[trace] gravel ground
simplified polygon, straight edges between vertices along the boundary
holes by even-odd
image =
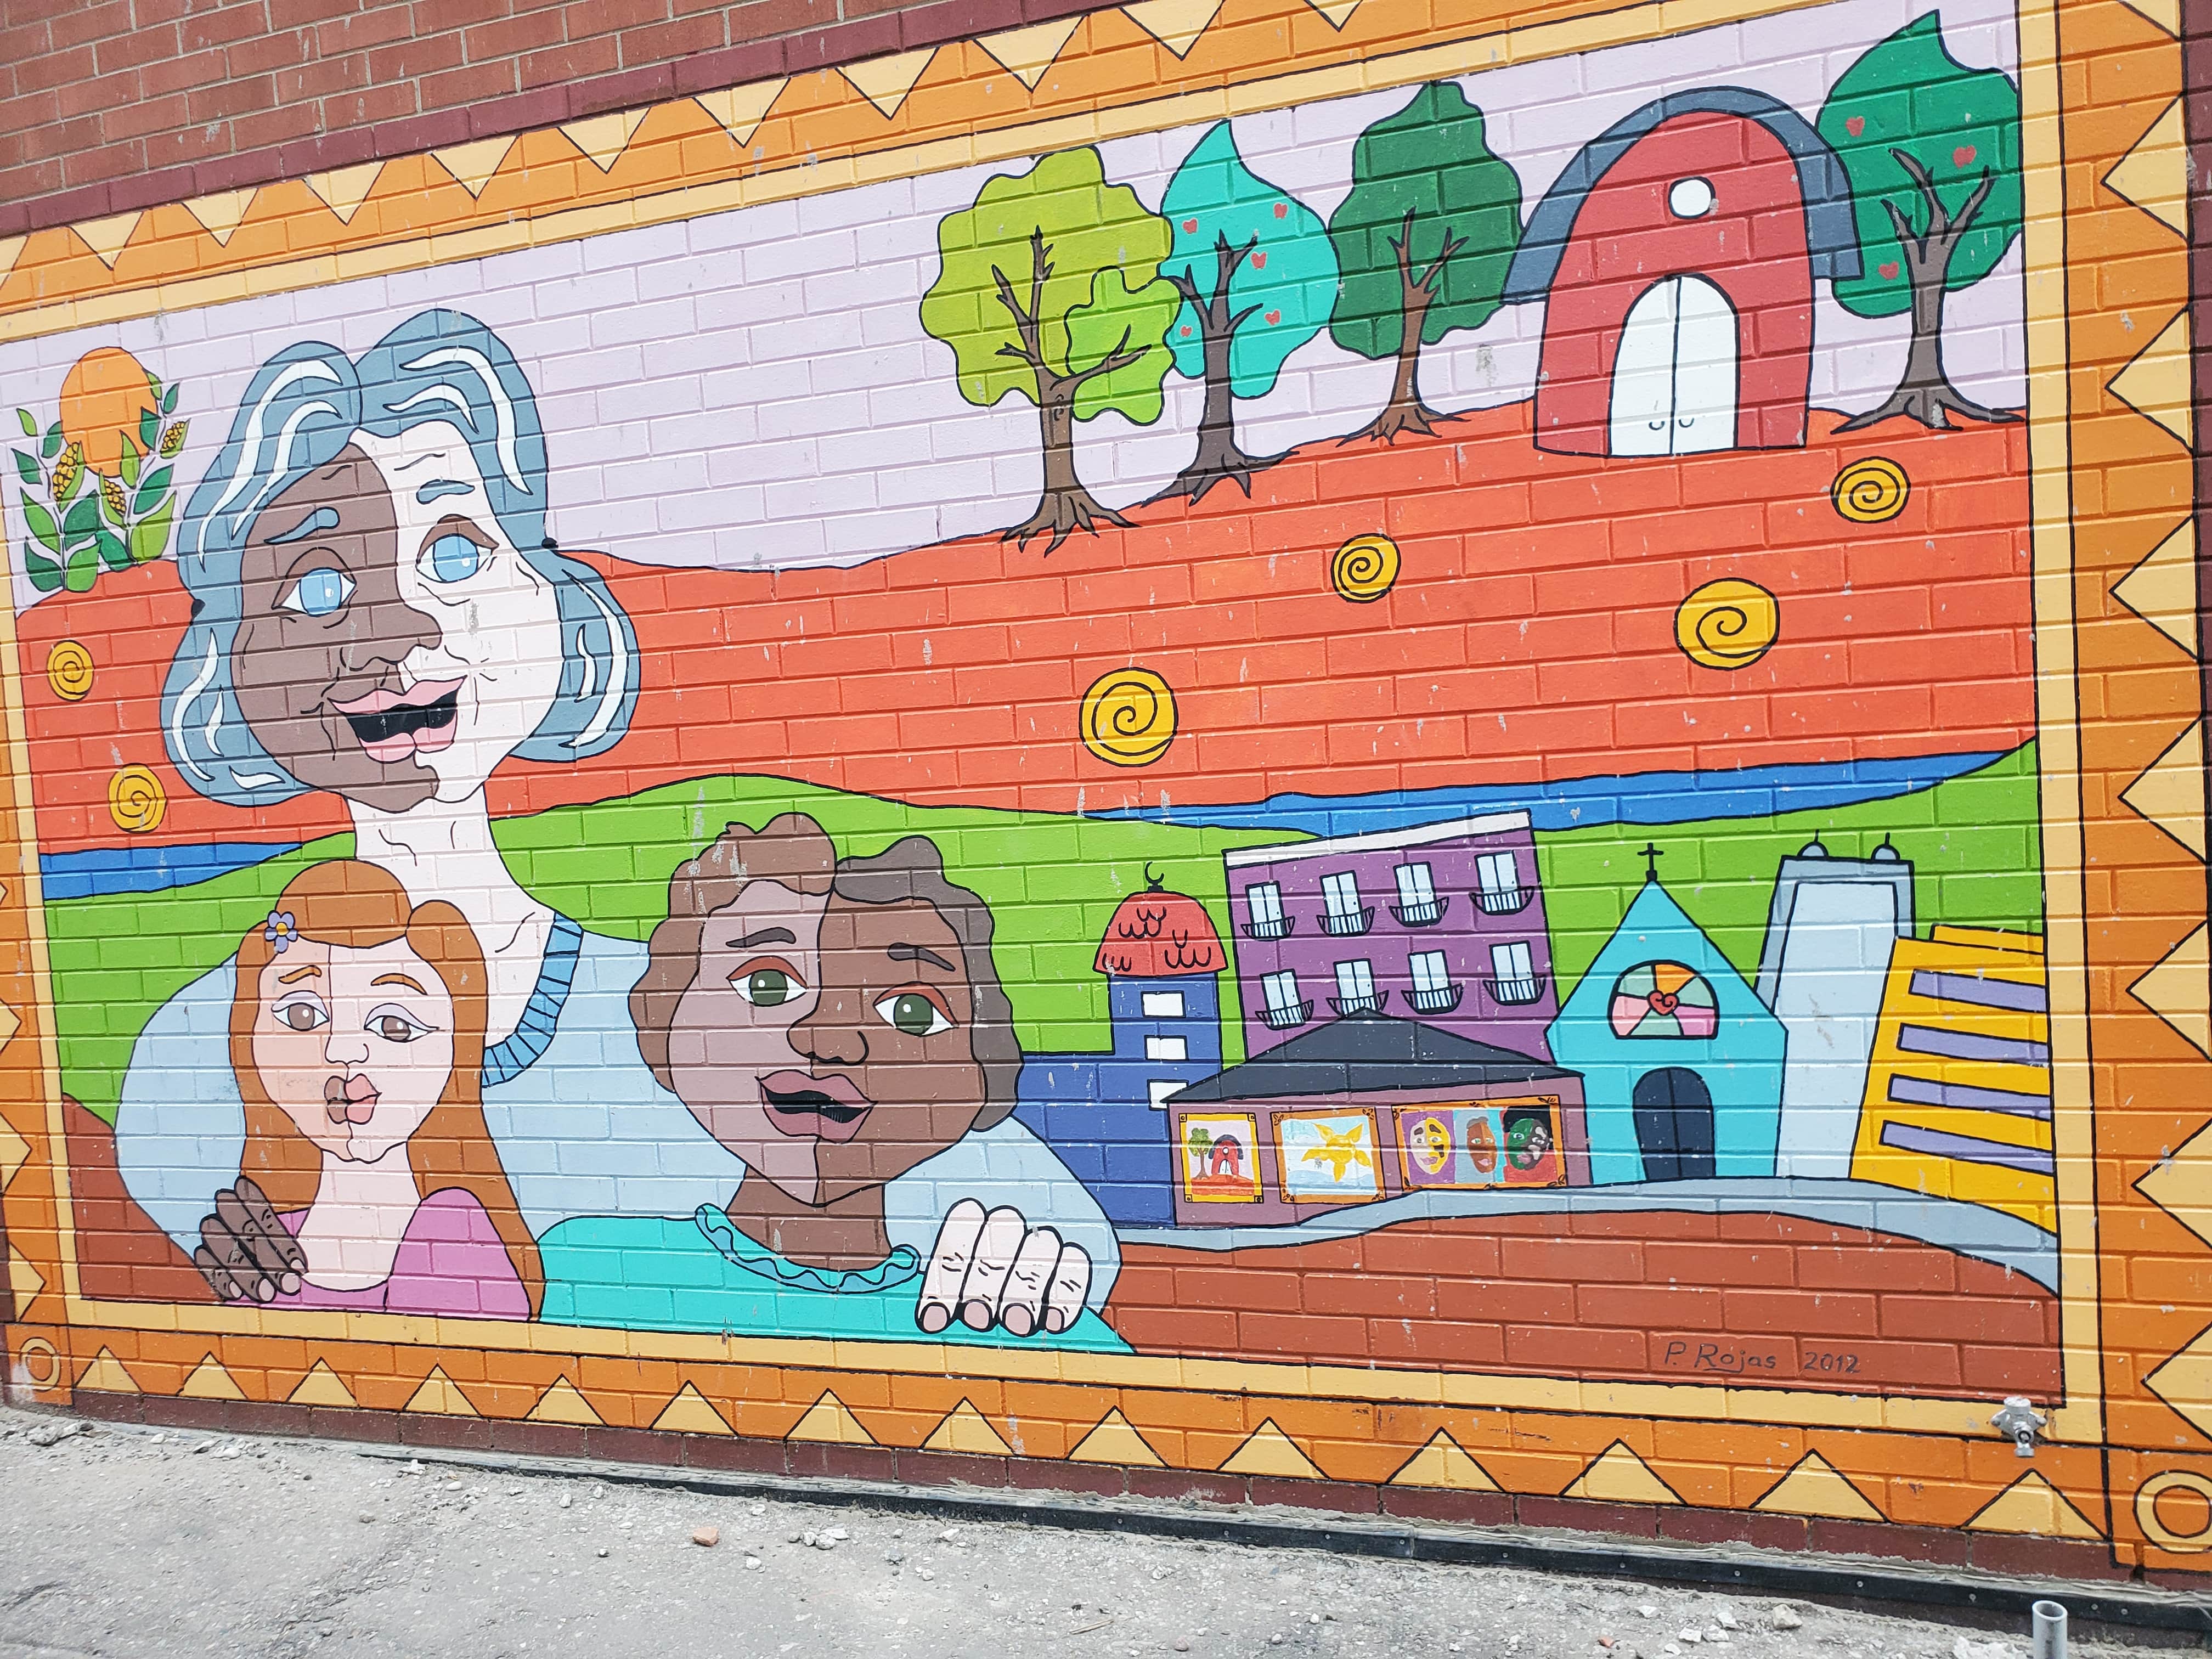
[[[0,1658],[351,1656],[421,1659],[649,1655],[654,1659],[781,1659],[781,1656],[1196,1656],[1632,1659],[1728,1654],[1767,1659],[2025,1659],[2023,1636],[1820,1606],[1568,1576],[969,1522],[788,1501],[714,1498],[561,1476],[506,1476],[377,1458],[344,1446],[100,1425],[41,1446],[67,1420],[0,1410]],[[2076,1640],[2077,1656],[2143,1654]]]

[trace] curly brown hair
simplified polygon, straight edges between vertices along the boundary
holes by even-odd
[[[884,904],[917,900],[933,905],[960,941],[963,969],[971,995],[970,1045],[985,1079],[985,1099],[973,1127],[988,1128],[1012,1114],[1023,1057],[1009,1002],[990,950],[994,928],[991,910],[979,894],[949,882],[936,844],[921,836],[908,836],[872,857],[838,859],[826,833],[811,816],[782,814],[756,832],[732,822],[708,848],[678,866],[671,877],[667,917],[650,936],[648,966],[629,994],[629,1008],[643,1060],[664,1088],[677,1093],[669,1060],[671,1029],[677,1009],[696,975],[701,937],[708,918],[733,903],[749,882],[769,881],[805,896],[834,894],[857,904]]]

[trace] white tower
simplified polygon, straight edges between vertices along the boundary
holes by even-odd
[[[1889,962],[1895,941],[1914,932],[1912,867],[1887,840],[1866,860],[1833,858],[1817,839],[1780,865],[1760,961],[1757,990],[1786,1029],[1787,1041],[1776,1173],[1781,1176],[1847,1179]]]

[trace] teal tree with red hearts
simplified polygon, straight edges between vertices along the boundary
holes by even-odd
[[[1048,155],[1025,174],[989,178],[972,206],[946,216],[938,227],[941,270],[921,301],[921,319],[927,332],[954,350],[960,393],[970,404],[988,409],[1010,395],[1036,404],[1044,476],[1039,506],[1030,518],[1006,532],[1008,541],[1048,536],[1048,554],[1074,531],[1130,521],[1092,496],[1075,466],[1074,426],[1111,410],[1141,426],[1159,419],[1170,356],[1164,343],[1178,296],[1158,270],[1170,249],[1169,227],[1127,186],[1108,185],[1097,151],[1087,148]]]
[[[1419,395],[1419,351],[1455,331],[1479,328],[1498,311],[1509,266],[1521,238],[1521,186],[1517,173],[1487,146],[1485,117],[1454,82],[1423,85],[1403,109],[1369,126],[1353,147],[1353,187],[1328,222],[1342,274],[1330,330],[1336,344],[1369,360],[1394,359],[1395,370],[1389,400],[1374,422],[1354,436],[1391,441],[1405,431],[1427,435],[1441,416]]]
[[[1816,122],[1818,132],[1839,155],[1850,181],[1862,268],[1859,276],[1834,282],[1835,298],[1853,314],[1875,319],[1910,313],[1911,331],[1905,369],[1896,389],[1881,405],[1844,423],[1845,432],[1905,415],[1931,428],[1948,428],[1953,414],[1987,422],[2015,420],[2016,413],[1988,408],[1966,397],[1951,383],[1942,353],[1945,297],[1984,279],[2003,257],[2021,228],[2023,204],[2020,170],[2020,99],[2015,83],[1996,70],[1970,70],[1949,56],[1936,14],[1929,13],[1894,33],[1850,65],[1832,88]]]
[[[1204,382],[1205,398],[1195,456],[1161,495],[1200,501],[1216,484],[1232,480],[1249,496],[1251,472],[1261,464],[1243,451],[1236,434],[1235,402],[1263,397],[1273,389],[1285,361],[1327,327],[1336,301],[1337,258],[1321,219],[1295,198],[1253,172],[1237,150],[1231,124],[1224,120],[1208,130],[1171,178],[1162,207],[1173,232],[1170,254],[1159,269],[1183,301],[1166,337],[1176,373]]]

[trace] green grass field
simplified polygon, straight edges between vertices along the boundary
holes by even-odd
[[[845,854],[866,856],[912,833],[934,839],[953,880],[978,891],[994,910],[996,963],[1014,1004],[1021,1042],[1032,1053],[1108,1048],[1106,981],[1092,970],[1096,947],[1115,907],[1152,873],[1204,902],[1233,951],[1221,854],[1233,848],[1304,838],[1266,830],[1218,830],[961,807],[923,809],[766,776],[703,778],[588,806],[561,808],[501,823],[496,838],[518,879],[536,896],[596,932],[641,940],[663,915],[668,873],[735,819],[757,829],[781,811],[811,813]],[[1915,866],[1920,929],[1939,922],[2040,931],[2042,909],[2033,746],[1973,773],[1908,796],[1852,807],[1645,828],[1615,826],[1538,836],[1544,892],[1562,999],[1620,921],[1642,879],[1647,840],[1664,850],[1660,875],[1674,896],[1747,976],[1754,972],[1778,862],[1817,835],[1838,856],[1867,853],[1887,834]],[[47,906],[64,1088],[112,1121],[133,1039],[155,1009],[179,989],[229,956],[248,929],[260,926],[284,884],[307,864],[349,854],[352,837],[339,835],[246,870],[168,891],[52,902]],[[1230,1064],[1243,1058],[1240,1029],[1231,1018],[1223,1035]]]

